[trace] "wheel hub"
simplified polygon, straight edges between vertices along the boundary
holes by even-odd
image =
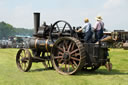
[[[28,59],[29,58],[23,58],[20,60],[24,63],[26,63]]]
[[[70,56],[68,52],[65,52],[63,58],[65,60],[69,60],[70,58]]]

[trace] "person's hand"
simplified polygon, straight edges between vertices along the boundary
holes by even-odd
[[[94,29],[94,32],[96,32],[96,29]]]
[[[79,30],[75,30],[75,32],[79,32]]]
[[[82,32],[82,28],[81,27],[78,31],[77,29],[77,32]]]

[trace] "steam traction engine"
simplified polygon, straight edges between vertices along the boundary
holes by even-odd
[[[110,60],[111,59],[107,58],[108,50],[101,41],[97,44],[93,43],[86,43],[84,42],[82,34],[76,33],[75,31],[75,27],[73,30],[71,26],[68,22],[61,20],[60,20],[49,26],[45,23],[41,26],[39,25],[40,21],[40,13],[34,13],[34,28],[35,32],[33,36],[30,40],[29,43],[29,47],[30,49],[23,48],[18,51],[16,57],[16,63],[19,69],[25,72],[29,71],[31,67],[33,62],[42,62],[44,66],[46,69],[51,68],[53,68],[58,72],[62,74],[67,75],[73,74],[82,69],[86,71],[93,71],[97,69],[101,66],[106,66],[108,70],[111,70],[111,65]]]

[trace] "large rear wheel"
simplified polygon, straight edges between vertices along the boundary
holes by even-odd
[[[80,70],[82,70],[80,69],[84,66],[85,62],[85,50],[82,43],[78,40],[76,38],[70,37],[61,37],[63,38],[59,38],[55,43],[52,50],[52,57],[53,65],[57,72],[62,73],[60,74],[68,75],[73,74]]]

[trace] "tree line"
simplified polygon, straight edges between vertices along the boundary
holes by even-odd
[[[13,27],[13,26],[7,23],[2,21],[1,23],[0,21],[0,40],[3,39],[8,39],[8,37],[13,37],[17,35],[31,36],[33,35],[33,30],[32,29],[20,28]]]

